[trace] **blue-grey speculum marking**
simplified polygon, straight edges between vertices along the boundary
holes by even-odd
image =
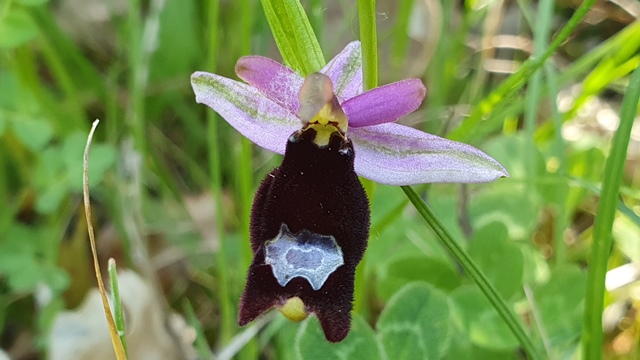
[[[278,235],[273,239],[266,242],[265,255],[265,263],[271,265],[275,277],[281,286],[285,286],[292,278],[301,277],[307,280],[314,290],[319,290],[334,271],[340,266],[344,264],[343,253],[333,236],[316,234],[307,230],[303,230],[296,234],[291,233],[286,224],[282,224]]]

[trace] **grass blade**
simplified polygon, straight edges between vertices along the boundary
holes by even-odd
[[[586,297],[584,314],[582,339],[583,345],[583,354],[585,359],[601,359],[603,342],[602,319],[604,300],[605,285],[604,281],[612,245],[612,228],[618,202],[618,194],[622,180],[627,151],[632,127],[638,111],[638,103],[640,96],[640,66],[633,73],[623,101],[620,119],[620,124],[614,136],[611,151],[605,166],[602,193],[599,202],[593,232],[593,242],[590,256]]]
[[[115,321],[116,328],[122,344],[125,354],[127,354],[127,347],[125,333],[125,325],[124,320],[122,303],[120,295],[116,264],[115,259],[110,258],[108,262],[108,271],[113,302]]]

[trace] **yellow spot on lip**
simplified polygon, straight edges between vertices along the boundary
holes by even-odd
[[[309,124],[330,125],[334,126],[338,130],[343,134],[346,134],[348,126],[347,118],[339,104],[335,101],[330,101],[322,107],[318,113],[309,121]]]
[[[288,319],[295,322],[299,322],[307,318],[309,315],[304,303],[298,296],[287,299],[286,303],[277,309]]]

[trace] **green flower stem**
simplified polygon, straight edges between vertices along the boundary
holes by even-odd
[[[378,64],[377,49],[376,16],[376,0],[357,0],[360,31],[360,38],[362,46],[363,68],[363,79],[364,91],[378,87]]]
[[[623,101],[620,119],[620,124],[614,136],[611,151],[605,166],[602,192],[599,202],[593,232],[593,242],[590,256],[582,335],[584,359],[601,359],[603,340],[602,321],[605,287],[605,277],[613,240],[611,232],[618,202],[619,191],[622,180],[626,156],[631,130],[638,111],[638,103],[640,96],[640,66],[633,73]]]
[[[123,346],[125,353],[128,357],[126,340],[125,331],[125,326],[122,307],[122,303],[119,290],[119,285],[117,275],[116,263],[114,259],[110,258],[108,262],[108,271],[112,296],[113,298],[114,318],[117,331]]]
[[[220,330],[219,341],[224,345],[233,337],[234,321],[234,309],[231,302],[229,292],[229,282],[227,258],[227,248],[226,241],[223,241],[224,229],[224,219],[222,211],[222,185],[220,137],[219,132],[218,115],[211,111],[207,111],[207,129],[209,152],[210,187],[215,207],[215,235],[219,245],[215,260],[215,268],[218,285],[216,294],[220,308]],[[208,51],[207,56],[207,66],[209,71],[215,72],[217,68],[217,60],[219,53],[219,44],[220,38],[218,33],[219,27],[219,0],[209,0],[207,6],[208,35],[206,39]]]
[[[514,313],[500,296],[497,292],[495,288],[481,271],[475,263],[463,249],[452,237],[437,217],[415,191],[411,186],[402,186],[403,191],[442,243],[454,256],[463,268],[476,283],[494,307],[518,340],[525,351],[531,359],[541,359],[533,343]]]

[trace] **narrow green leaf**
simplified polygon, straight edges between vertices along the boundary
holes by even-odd
[[[286,65],[295,70],[300,72],[304,75],[320,70],[326,63],[321,49],[314,32],[301,4],[299,0],[261,0],[262,6],[280,52]]]
[[[117,273],[116,263],[114,259],[110,258],[108,262],[108,271],[112,297],[113,303],[114,318],[117,331],[121,341],[126,355],[127,353],[127,346],[125,334],[125,326],[122,303],[119,289],[119,285]]]
[[[602,317],[605,287],[604,282],[612,244],[612,237],[611,232],[618,202],[618,195],[623,174],[626,156],[632,127],[638,111],[638,104],[640,96],[640,66],[633,73],[623,101],[620,119],[620,124],[614,136],[610,155],[605,166],[602,195],[599,201],[593,232],[593,243],[590,257],[582,339],[585,359],[600,359],[602,355],[603,336],[602,327]]]

